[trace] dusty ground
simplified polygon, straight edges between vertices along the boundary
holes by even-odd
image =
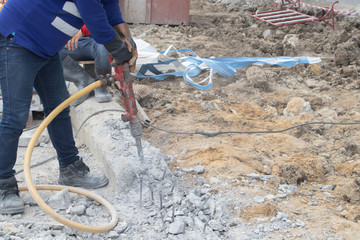
[[[323,23],[317,22],[277,28],[255,19],[249,15],[257,10],[267,10],[273,1],[228,1],[200,0],[191,2],[190,26],[164,26],[131,24],[133,35],[146,41],[159,51],[165,50],[170,45],[180,48],[190,48],[201,57],[243,56],[253,57],[301,56],[322,57],[322,63],[311,65],[298,65],[294,67],[262,66],[252,66],[239,69],[235,76],[228,78],[215,74],[213,87],[205,92],[188,85],[180,78],[170,78],[160,82],[147,79],[134,81],[140,85],[146,85],[152,89],[152,95],[140,101],[152,124],[165,129],[185,132],[202,131],[206,132],[233,131],[243,132],[281,130],[304,122],[322,122],[345,123],[360,122],[359,100],[360,40],[360,19],[337,14],[335,31]],[[201,233],[198,228],[187,227],[183,235],[165,235],[158,225],[137,219],[135,206],[120,201],[123,221],[136,223],[125,230],[116,230],[119,235],[83,235],[50,226],[51,236],[64,239],[193,239],[190,228],[205,239],[360,239],[359,227],[360,213],[360,136],[359,125],[312,124],[277,133],[255,134],[244,133],[222,134],[213,137],[171,134],[151,128],[145,128],[143,138],[169,156],[168,166],[176,176],[182,176],[190,186],[203,177],[211,187],[212,201],[216,204],[224,204],[224,210],[236,218],[221,219],[225,229],[212,229],[211,233],[216,233],[218,238]],[[38,208],[27,207],[24,216],[5,216],[1,218],[3,233],[5,222],[21,222],[23,227],[18,229],[29,234],[24,236],[17,234],[0,235],[7,239],[24,239],[35,229],[42,231],[45,240],[50,235],[44,227],[49,219]],[[55,161],[51,161],[33,170],[36,183],[55,183],[57,175],[53,173]],[[35,149],[33,163],[43,160],[45,155],[50,157],[55,153],[49,144],[44,143]],[[92,168],[100,168],[81,140],[76,140],[80,150]],[[107,189],[99,190],[100,195],[114,202]],[[205,172],[201,174],[194,173],[193,166],[205,166]],[[304,9],[307,14],[320,16],[323,12]],[[34,216],[38,217],[37,227],[28,227]],[[17,178],[23,186],[23,173],[18,173]],[[19,159],[23,159],[24,148],[19,148]],[[16,168],[21,169],[22,162],[18,161]]]
[[[298,65],[292,68],[272,66],[253,66],[240,69],[234,77],[226,78],[216,75],[212,89],[205,91],[196,90],[179,79],[170,79],[160,82],[149,80],[138,80],[138,84],[149,85],[153,90],[153,95],[141,102],[151,119],[154,125],[171,130],[189,132],[197,130],[209,132],[226,131],[252,131],[279,130],[306,122],[337,122],[342,123],[359,122],[360,118],[358,93],[360,63],[359,52],[360,40],[359,36],[360,21],[359,17],[347,17],[337,14],[335,31],[320,21],[277,28],[248,16],[257,10],[267,10],[266,1],[257,4],[241,1],[230,1],[226,4],[204,0],[192,1],[190,25],[177,27],[133,25],[134,35],[150,43],[158,50],[165,50],[170,44],[180,48],[190,48],[202,57],[241,56],[256,57],[301,56],[322,57],[322,62],[315,65]],[[276,193],[280,184],[297,185],[298,190],[287,196],[285,200],[279,202],[269,199],[262,203],[247,203],[239,209],[234,206],[234,213],[252,223],[259,217],[273,217],[280,211],[304,222],[306,235],[310,239],[328,239],[330,233],[340,235],[347,239],[360,239],[359,230],[360,192],[359,125],[342,125],[316,124],[296,128],[285,132],[273,134],[225,134],[214,137],[170,134],[150,128],[145,130],[144,138],[163,150],[165,154],[177,156],[170,167],[174,170],[201,165],[207,167],[204,175],[207,181],[219,180],[219,193],[231,189],[239,199],[255,195],[262,196]],[[265,184],[259,180],[257,193],[247,190],[242,178],[253,172],[275,177]],[[309,9],[303,10],[310,15],[321,16],[322,12]],[[335,184],[334,190],[327,191],[320,187]],[[290,34],[296,38],[293,42],[283,40]],[[276,234],[267,236],[277,239]]]

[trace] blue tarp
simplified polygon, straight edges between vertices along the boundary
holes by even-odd
[[[321,62],[321,58],[305,57],[306,56],[296,57],[263,57],[259,58],[251,57],[231,57],[209,58],[200,58],[192,51],[188,49],[181,49],[176,52],[187,52],[192,54],[193,56],[188,57],[176,58],[164,61],[158,60],[158,62],[143,64],[138,72],[133,76],[140,78],[150,78],[159,81],[163,80],[170,76],[183,77],[185,82],[201,90],[209,90],[212,86],[212,75],[214,71],[225,77],[230,77],[234,75],[238,69],[250,65],[262,65],[266,64],[271,65],[278,65],[290,67],[296,64],[312,64]],[[183,71],[164,73],[158,70],[157,66],[166,64],[170,64],[175,61],[179,61],[184,64],[185,62],[186,69]],[[205,79],[197,83],[193,81],[192,77],[199,75],[204,70],[210,70],[210,75]],[[149,70],[153,75],[145,75]]]

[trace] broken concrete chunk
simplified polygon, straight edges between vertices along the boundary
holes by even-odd
[[[296,221],[296,226],[300,228],[301,228],[305,227],[305,223],[302,221],[298,219]]]
[[[28,196],[26,196],[23,200],[25,205],[26,204],[32,206],[38,205],[37,204],[31,195],[30,195]],[[43,202],[47,202],[49,199],[49,197],[43,193],[41,192],[39,193],[40,197],[45,201]]]
[[[73,215],[82,215],[84,214],[86,210],[86,206],[84,205],[78,205],[70,207],[68,213],[72,214]]]
[[[198,185],[202,185],[207,183],[204,177],[198,177],[196,180],[196,184]]]
[[[323,187],[323,185],[321,184],[313,184],[313,187],[320,189],[324,188]]]
[[[262,35],[263,35],[263,38],[266,38],[271,35],[271,31],[272,30],[268,29],[264,31]]]
[[[201,197],[201,187],[199,186],[197,186],[194,192],[197,197]]]
[[[185,229],[185,223],[183,222],[175,221],[174,223],[170,224],[169,228],[168,229],[168,233],[175,235],[184,233]]]
[[[119,238],[119,234],[115,231],[110,231],[107,236],[107,238],[114,239],[118,239]]]
[[[2,231],[7,235],[15,235],[21,231],[14,225],[10,223],[5,223],[0,227],[2,227]]]
[[[327,185],[322,187],[323,190],[331,190],[331,191],[335,189],[336,185],[334,184],[332,185]]]
[[[162,179],[164,175],[164,171],[161,170],[157,168],[153,168],[149,170],[149,172],[154,178],[154,179],[159,181],[162,180]]]
[[[210,111],[212,110],[219,109],[219,106],[214,102],[210,102],[206,103],[203,103],[201,104],[201,108],[206,111]]]
[[[64,231],[66,234],[71,235],[76,235],[76,233],[79,232],[75,229],[71,228],[67,226],[65,226]],[[75,215],[69,220],[82,224],[84,224],[81,220],[77,215]]]
[[[193,167],[193,171],[199,174],[200,174],[205,172],[205,167],[201,165],[200,165]]]
[[[264,203],[265,202],[265,198],[260,196],[258,196],[253,199],[256,203]]]
[[[292,193],[296,191],[298,191],[298,187],[294,185],[281,184],[283,185],[279,185],[279,190],[283,192],[283,193],[287,193],[288,194]]]
[[[54,209],[60,210],[64,210],[70,207],[70,195],[68,190],[66,189],[64,189],[58,192],[54,195],[50,197],[48,202],[50,207]]]
[[[302,98],[297,97],[293,97],[287,104],[287,107],[285,108],[283,112],[284,116],[293,116],[304,115],[304,114],[312,112],[312,109],[310,103],[306,101]]]
[[[91,216],[96,216],[97,214],[97,212],[95,208],[93,207],[95,206],[92,206],[86,209],[86,215]]]
[[[126,232],[124,231],[128,228],[128,224],[125,222],[119,222],[115,228],[113,229],[119,234],[120,234],[124,232]]]
[[[225,230],[224,226],[222,225],[220,221],[216,220],[210,220],[208,224],[209,226],[212,230],[221,232]]]

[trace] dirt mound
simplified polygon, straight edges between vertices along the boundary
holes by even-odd
[[[242,178],[253,172],[263,175],[275,177],[274,184],[285,184],[297,186],[304,192],[309,191],[314,195],[323,194],[324,190],[312,186],[319,184],[323,186],[332,185],[336,186],[331,192],[331,200],[323,198],[318,201],[320,214],[306,219],[316,228],[312,223],[329,222],[323,218],[324,211],[330,214],[333,222],[329,228],[335,227],[337,232],[346,235],[347,231],[334,226],[348,222],[352,226],[357,226],[359,203],[359,136],[358,125],[346,125],[345,123],[360,121],[358,96],[360,61],[359,54],[360,38],[359,34],[360,18],[336,14],[335,19],[335,30],[322,22],[300,24],[278,28],[250,17],[251,13],[268,9],[271,1],[254,2],[240,1],[194,1],[191,8],[190,25],[173,27],[163,26],[152,26],[144,38],[160,51],[166,46],[171,44],[179,48],[190,48],[202,57],[243,56],[254,57],[301,56],[321,57],[322,63],[311,65],[298,65],[294,67],[262,66],[252,66],[239,69],[235,76],[226,78],[216,75],[212,89],[203,92],[183,83],[181,79],[170,79],[160,82],[142,80],[138,83],[151,86],[154,92],[153,96],[142,103],[148,112],[153,124],[163,128],[186,132],[199,131],[209,132],[230,131],[246,132],[241,134],[222,134],[212,137],[197,135],[178,135],[147,128],[144,137],[168,154],[173,154],[177,156],[171,167],[176,170],[201,165],[206,167],[204,175],[207,180],[218,178],[243,192]],[[299,198],[304,208],[313,213],[312,205],[307,199],[307,193],[297,193],[287,203],[276,207],[289,210],[297,207]],[[247,208],[248,220],[264,215],[273,216],[273,205],[268,203],[257,209]],[[301,126],[278,133],[255,134],[251,132],[281,130],[306,122],[316,122],[313,124]],[[324,11],[304,7],[305,14],[319,17],[323,15]],[[137,26],[136,31],[143,31],[148,27]],[[328,122],[345,124],[335,125]],[[340,205],[342,210],[335,211]]]

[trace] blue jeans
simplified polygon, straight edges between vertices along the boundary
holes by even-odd
[[[94,60],[95,62],[95,72],[98,76],[96,68],[105,69],[111,69],[109,57],[109,54],[104,45],[96,43],[94,39],[90,37],[88,38],[80,39],[78,42],[78,46],[79,47],[74,50],[69,50],[66,48],[64,48],[59,52],[61,60],[62,60],[68,55],[73,59],[76,61],[90,61]]]
[[[0,122],[0,179],[7,178],[13,176],[15,171],[13,169],[16,161],[19,138],[25,128],[27,121],[32,98],[33,86],[38,94],[44,107],[44,114],[46,116],[69,96],[64,80],[62,67],[59,56],[52,59],[45,59],[14,43],[11,36],[6,38],[0,34],[0,80],[3,102],[3,109],[2,118]],[[79,159],[78,153],[73,136],[71,121],[68,107],[61,112],[48,126],[49,135],[53,145],[57,152],[60,167],[64,167]]]

